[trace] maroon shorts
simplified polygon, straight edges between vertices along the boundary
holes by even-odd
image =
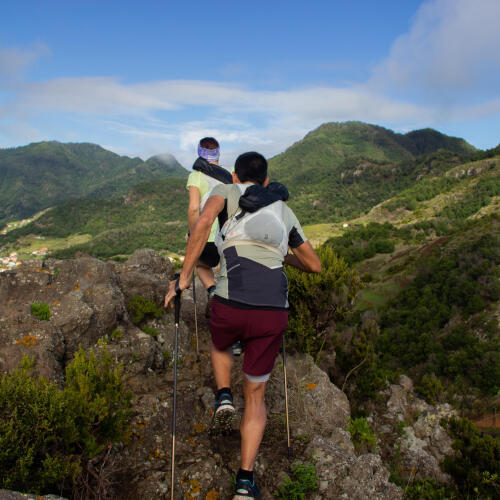
[[[219,350],[226,350],[238,340],[242,340],[244,344],[244,351],[243,372],[252,376],[262,376],[271,372],[280,347],[282,336],[287,327],[288,317],[288,311],[249,309],[240,309],[232,307],[213,299],[210,320],[210,331],[213,345]]]

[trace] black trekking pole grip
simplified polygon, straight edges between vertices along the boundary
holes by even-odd
[[[174,312],[175,324],[177,324],[178,326],[180,319],[180,312],[181,298],[180,294],[178,295],[176,295],[174,301]]]
[[[179,324],[180,319],[180,315],[181,297],[182,291],[179,286],[180,275],[176,273],[176,280],[174,289],[176,294],[174,300],[174,318],[175,324]]]

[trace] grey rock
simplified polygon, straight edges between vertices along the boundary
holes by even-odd
[[[350,406],[346,395],[330,381],[328,375],[317,366],[310,355],[299,355],[292,357],[287,357],[287,375],[289,390],[289,402],[290,414],[294,415],[298,425],[296,429],[298,433],[311,435],[316,434],[330,436],[335,428],[346,428],[350,413]],[[275,370],[270,381],[268,394],[273,395],[266,400],[271,400],[270,410],[277,413],[284,412],[284,397],[283,370]]]
[[[0,500],[68,500],[64,497],[54,495],[50,495],[52,494],[42,496],[34,494],[25,493],[21,493],[13,491],[8,490],[0,489]]]
[[[325,438],[317,436],[311,442],[306,449],[305,456],[314,464],[319,481],[319,491],[314,498],[318,499],[334,499],[345,498],[358,500],[369,498],[393,500],[403,498],[402,490],[389,481],[389,472],[383,465],[379,456],[372,454],[362,455],[358,457],[340,448]]]
[[[400,375],[399,381],[399,385],[407,392],[412,392],[413,390],[413,382],[408,376],[404,375]]]

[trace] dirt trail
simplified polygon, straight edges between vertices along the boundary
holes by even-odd
[[[474,420],[473,422],[477,427],[482,428],[496,429],[500,429],[500,414],[491,414],[485,415],[479,418]]]

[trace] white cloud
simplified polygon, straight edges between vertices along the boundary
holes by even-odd
[[[244,113],[248,115],[264,114],[270,117],[296,116],[297,120],[362,119],[383,122],[422,118],[425,112],[421,107],[387,98],[361,87],[346,88],[316,87],[275,91],[256,91],[230,84],[207,81],[163,81],[126,85],[113,78],[69,78],[29,84],[20,87],[16,107],[36,111],[55,111],[112,116],[153,115],[157,112],[197,107],[208,110],[214,110],[219,114],[235,114]]]
[[[43,56],[50,54],[50,49],[44,44],[38,43],[29,48],[0,48],[0,77],[7,79],[16,79],[22,75],[23,71]]]
[[[257,149],[267,155],[277,154],[320,124],[329,121],[359,120],[404,130],[455,122],[476,120],[500,116],[498,85],[500,78],[500,30],[496,28],[500,15],[500,0],[429,0],[421,5],[408,32],[396,39],[387,58],[376,69],[368,82],[339,86],[314,86],[273,90],[256,90],[244,85],[220,81],[180,80],[147,81],[131,84],[114,77],[61,78],[40,82],[0,84],[0,136],[20,144],[35,140],[43,129],[43,137],[52,134],[54,139],[67,140],[70,136],[74,140],[79,121],[84,122],[87,130],[93,130],[94,141],[113,145],[112,149],[123,154],[147,156],[168,151],[176,155],[183,165],[191,166],[199,138],[206,135],[216,136],[223,145],[221,160],[229,166],[240,151]],[[20,76],[25,68],[50,50],[41,45],[26,49],[0,50],[0,75]],[[48,129],[39,117],[57,117],[58,128]],[[245,70],[245,66],[224,68],[234,75]]]
[[[78,117],[87,122],[94,121],[104,134],[120,135],[127,148],[137,148],[129,154],[154,154],[168,150],[177,155],[183,164],[190,165],[199,138],[205,135],[215,135],[226,147],[223,157],[227,163],[233,162],[236,154],[249,149],[258,149],[265,154],[276,154],[313,128],[326,121],[360,120],[377,123],[426,123],[427,109],[393,100],[360,87],[346,88],[313,87],[299,89],[258,91],[230,83],[207,81],[155,81],[136,84],[126,84],[115,78],[96,77],[92,78],[64,78],[17,86],[17,93],[9,98],[3,111],[14,120],[21,114],[35,116],[50,113],[63,113],[74,120]],[[189,116],[198,115],[198,120],[178,120],[179,110]],[[102,142],[111,142],[106,137]]]
[[[381,85],[393,85],[407,93],[411,89],[437,95],[441,98],[445,95],[451,100],[456,96],[476,90],[498,93],[498,86],[500,79],[500,0],[432,0],[424,3],[417,12],[410,31],[396,39],[387,58],[376,70],[372,82]]]

